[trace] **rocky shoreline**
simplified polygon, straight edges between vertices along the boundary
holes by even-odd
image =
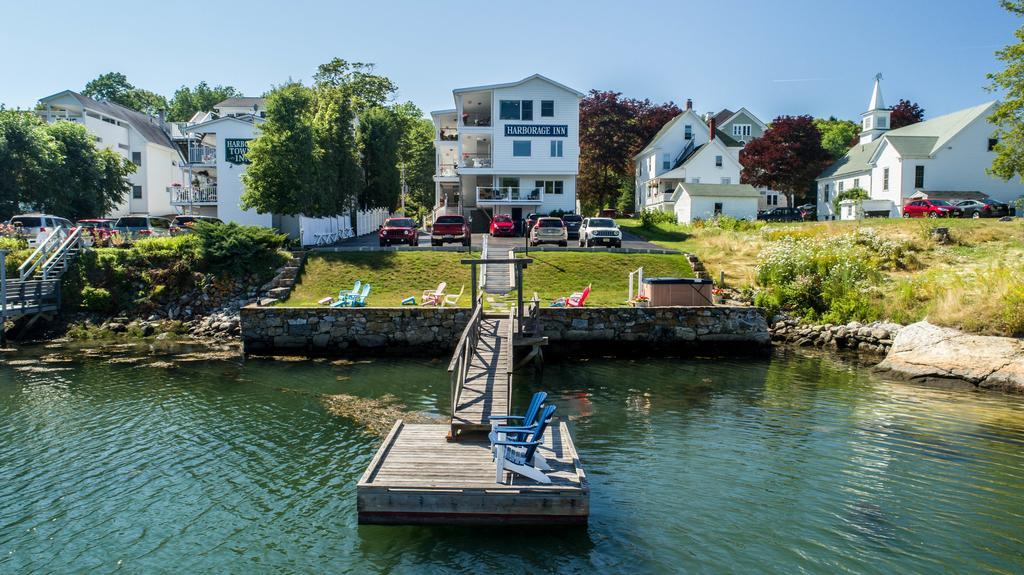
[[[771,321],[769,329],[773,344],[788,344],[800,347],[817,347],[838,350],[843,349],[882,355],[887,354],[893,345],[894,339],[904,326],[899,324],[884,322],[873,322],[865,324],[854,322],[843,324],[805,324],[796,319],[776,315]]]

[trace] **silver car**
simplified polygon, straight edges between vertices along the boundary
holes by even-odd
[[[149,215],[133,215],[119,218],[113,225],[113,230],[120,234],[124,237],[132,240],[150,237],[162,237],[170,235],[171,221],[165,218],[148,216]]]
[[[30,247],[36,247],[38,242],[47,238],[51,234],[59,230],[66,232],[75,226],[67,219],[52,215],[37,213],[31,213],[12,217],[9,223],[17,228],[18,234],[26,239]]]
[[[530,233],[530,245],[535,246],[544,243],[555,243],[563,247],[567,246],[568,238],[568,232],[565,224],[561,218],[553,217],[541,217],[533,227]]]

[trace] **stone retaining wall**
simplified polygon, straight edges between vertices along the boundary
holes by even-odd
[[[652,343],[681,343],[740,342],[760,347],[771,343],[767,324],[761,309],[748,307],[709,306],[705,307],[600,308],[541,308],[539,315],[544,335],[552,342],[595,341]]]
[[[453,347],[469,319],[472,310],[459,308],[329,308],[263,307],[249,306],[241,310],[241,331],[245,352],[264,352],[276,350],[327,353],[356,349],[384,351],[400,351],[412,348],[433,349],[447,349]]]
[[[468,308],[306,308],[249,306],[241,310],[241,330],[245,352],[296,351],[324,353],[364,350],[392,351],[415,350],[450,350],[455,344],[471,314]],[[758,308],[717,306],[710,307],[613,308],[542,308],[539,313],[544,335],[553,343],[594,342],[697,345],[714,342],[739,342],[744,350],[765,347],[770,341],[767,323]]]
[[[827,324],[819,325],[803,324],[793,318],[775,321],[771,328],[772,341],[779,343],[787,343],[803,347],[825,347],[833,349],[847,349],[884,355],[888,352],[896,335],[903,326],[898,324],[879,322],[864,324],[853,322],[846,324]]]

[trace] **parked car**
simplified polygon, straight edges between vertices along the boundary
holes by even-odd
[[[567,246],[568,238],[567,227],[561,218],[555,217],[540,217],[531,229],[530,242],[531,247],[544,243],[555,243],[563,247]]]
[[[596,245],[605,245],[617,248],[621,248],[622,244],[622,236],[621,231],[615,221],[610,218],[596,218],[584,218],[579,231],[579,243],[580,247],[590,247]]]
[[[1009,205],[990,198],[985,198],[981,200],[964,200],[956,203],[955,207],[962,209],[962,216],[975,218],[988,217],[1003,217],[1009,215]]]
[[[758,219],[766,221],[777,222],[799,222],[804,220],[803,216],[800,210],[796,208],[784,207],[777,207],[762,213],[758,213]]]
[[[916,200],[910,202],[903,207],[903,218],[922,217],[929,217],[933,218],[942,217],[961,217],[963,211],[959,208],[952,205],[944,200]]]
[[[418,242],[419,232],[417,223],[412,218],[404,217],[398,217],[396,218],[389,218],[385,220],[378,233],[379,237],[379,244],[381,247],[388,246],[392,244],[406,244],[412,246],[418,246]]]
[[[817,207],[813,204],[805,204],[797,207],[798,211],[799,210],[804,221],[812,221],[816,219],[817,215]]]
[[[116,233],[113,229],[114,220],[106,218],[93,218],[89,219],[81,219],[76,222],[76,226],[83,228],[83,235],[87,235],[92,241],[94,245],[102,246],[108,244],[112,236]]]
[[[537,221],[541,217],[540,214],[534,213],[529,213],[526,218],[523,233],[524,236],[529,236]]]
[[[145,215],[135,215],[120,217],[113,225],[113,230],[128,239],[140,239],[150,237],[161,237],[170,235],[170,220],[160,217],[156,217]]]
[[[18,230],[18,235],[25,238],[30,247],[36,247],[38,241],[45,239],[52,233],[61,229],[65,231],[72,229],[74,225],[71,221],[54,215],[37,213],[31,213],[12,217],[9,223]]]
[[[461,243],[465,246],[471,246],[471,233],[468,224],[463,216],[453,215],[439,216],[433,225],[431,231],[431,246],[440,246],[446,243]]]
[[[172,235],[191,232],[194,224],[201,221],[216,224],[223,224],[221,219],[209,216],[189,215],[180,215],[173,217],[170,224],[169,233]]]
[[[515,223],[511,216],[507,214],[496,214],[491,220],[489,228],[489,232],[492,237],[497,237],[501,236],[506,237],[514,237],[516,234],[516,228]]]
[[[573,240],[578,240],[580,237],[580,228],[583,221],[583,217],[577,214],[564,214],[562,219],[566,226],[568,239]]]

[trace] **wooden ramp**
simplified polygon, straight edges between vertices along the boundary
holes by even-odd
[[[511,389],[512,333],[512,320],[507,317],[483,317],[480,322],[479,331],[468,364],[464,380],[457,388],[458,393],[454,405],[451,427],[454,434],[466,431],[484,431],[490,428],[489,418],[493,415],[508,415]]]
[[[553,469],[548,474],[552,484],[541,484],[510,473],[496,483],[496,470],[486,436],[452,442],[445,440],[449,429],[446,425],[411,425],[398,420],[357,485],[358,523],[385,524],[426,524],[551,525],[586,524],[589,513],[589,486],[565,423],[553,423],[544,437],[544,445],[539,449]]]

